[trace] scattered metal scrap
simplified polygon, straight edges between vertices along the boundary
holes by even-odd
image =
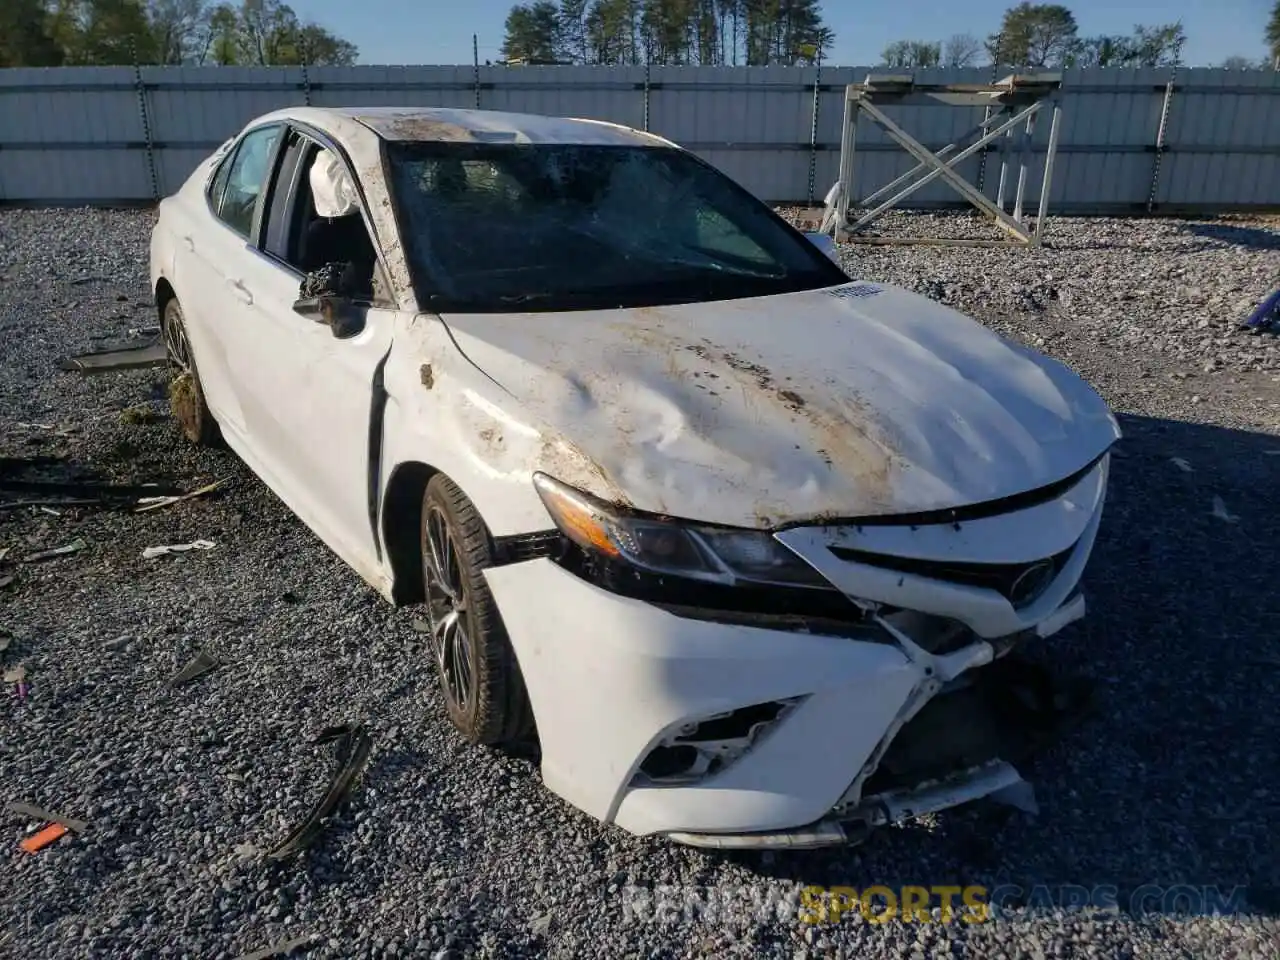
[[[201,651],[169,682],[173,688],[187,683],[213,670],[222,665],[222,661],[209,653]]]
[[[167,349],[163,343],[156,341],[140,347],[95,351],[66,358],[60,365],[62,370],[92,374],[127,369],[138,369],[165,366],[168,361]]]
[[[224,485],[229,478],[223,478],[185,494],[159,497],[148,497],[140,499],[134,513],[140,513],[164,508],[174,504],[203,496],[216,491]]]
[[[1242,327],[1256,334],[1267,332],[1280,332],[1280,287],[1261,302]]]
[[[7,813],[22,815],[38,820],[61,825],[76,833],[85,833],[88,829],[88,824],[83,821],[56,814],[24,802],[9,802],[4,808]]]
[[[298,948],[310,944],[319,939],[318,934],[311,934],[301,937],[279,942],[249,954],[242,955],[238,960],[266,960],[273,957],[288,955]]]
[[[66,499],[10,501],[0,503],[0,510],[13,510],[27,508],[39,508],[47,512],[54,507],[93,506],[100,504],[100,500],[77,498],[64,498]]]
[[[309,847],[320,834],[337,808],[350,793],[368,761],[372,747],[372,739],[360,722],[331,727],[323,731],[311,742],[315,745],[338,741],[338,768],[325,795],[304,821],[297,826],[278,846],[266,854],[269,859],[279,861],[291,858]]]
[[[137,485],[117,484],[85,480],[22,479],[0,476],[0,490],[15,492],[25,492],[41,494],[61,494],[74,498],[91,498],[95,500],[122,499],[136,500],[141,497],[179,495],[184,491],[172,485],[152,484]]]
[[[64,546],[38,552],[24,557],[22,562],[27,563],[39,562],[71,554],[87,548],[88,544],[84,539],[79,538]]]
[[[1220,496],[1214,495],[1212,503],[1212,516],[1232,524],[1237,523],[1240,519],[1238,515],[1231,514],[1228,510],[1223,500]]]
[[[157,546],[145,548],[142,554],[143,559],[151,559],[168,554],[181,553],[196,550],[207,550],[215,548],[214,542],[205,540],[197,540],[190,543],[184,544]]]

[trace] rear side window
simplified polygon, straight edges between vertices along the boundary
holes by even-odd
[[[245,136],[235,154],[220,170],[214,182],[212,196],[215,210],[220,219],[242,236],[248,237],[251,233],[258,201],[265,189],[271,159],[282,128],[277,125],[252,131]]]

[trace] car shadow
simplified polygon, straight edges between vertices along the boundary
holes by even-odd
[[[1280,250],[1280,227],[1268,228],[1227,223],[1197,222],[1188,222],[1183,226],[1183,230],[1193,235],[1229,245],[1249,247],[1255,249],[1273,249]]]
[[[1085,579],[1089,615],[1031,655],[1058,670],[1089,677],[1096,683],[1096,713],[1021,770],[1037,789],[1040,813],[1037,818],[983,801],[940,814],[934,822],[881,831],[860,847],[796,853],[734,853],[731,858],[756,874],[818,886],[978,885],[1003,891],[1005,904],[1025,902],[1034,890],[1110,890],[1121,911],[1138,903],[1147,911],[1197,903],[1244,888],[1248,910],[1280,914],[1280,876],[1273,825],[1280,810],[1280,710],[1280,649],[1275,628],[1280,610],[1280,437],[1213,426],[1123,415],[1124,438],[1116,448],[1103,527]]]

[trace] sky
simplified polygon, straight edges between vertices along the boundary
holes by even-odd
[[[302,19],[315,21],[357,45],[361,64],[471,64],[473,35],[477,35],[481,63],[499,58],[510,0],[294,0],[290,5]],[[1189,37],[1184,60],[1191,65],[1217,65],[1228,56],[1241,55],[1259,61],[1267,52],[1262,38],[1273,0],[1060,0],[1074,12],[1082,35],[1128,34],[1136,23],[1155,24],[1181,19]],[[959,32],[983,37],[997,30],[1004,10],[1016,0],[966,0],[962,3],[886,2],[823,0],[822,13],[838,39],[827,63],[854,66],[874,65],[886,44],[899,39],[940,40]]]

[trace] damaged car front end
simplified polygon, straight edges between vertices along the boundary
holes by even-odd
[[[526,509],[500,535],[520,540],[519,557],[483,569],[535,720],[545,786],[582,811],[630,832],[713,848],[822,846],[857,841],[870,829],[986,796],[1032,803],[1016,766],[1055,710],[1055,695],[1013,655],[1084,616],[1080,581],[1100,525],[1116,423],[1101,398],[1065,366],[1008,341],[943,305],[887,285],[851,280],[834,261],[717,173],[669,146],[516,145],[490,142],[388,146],[391,185],[423,303],[437,315],[464,366],[445,371],[437,350],[414,353],[411,363],[433,361],[432,396],[446,403],[472,471],[486,483],[506,483]],[[646,196],[645,217],[636,219],[634,197]]]
[[[1105,453],[1070,478],[1012,498],[931,514],[798,524],[771,532],[700,525],[618,508],[539,474],[535,483],[563,538],[555,555],[488,573],[500,605],[531,608],[512,633],[538,714],[547,784],[576,804],[634,833],[662,834],[682,843],[713,848],[806,848],[860,841],[872,829],[984,797],[1033,806],[1035,798],[1013,764],[1029,755],[1061,704],[1039,674],[1016,659],[1020,646],[1044,640],[1085,614],[1080,579],[1098,533],[1110,456]],[[558,687],[574,690],[574,705],[562,713],[546,700],[551,685],[539,653],[555,637]]]

